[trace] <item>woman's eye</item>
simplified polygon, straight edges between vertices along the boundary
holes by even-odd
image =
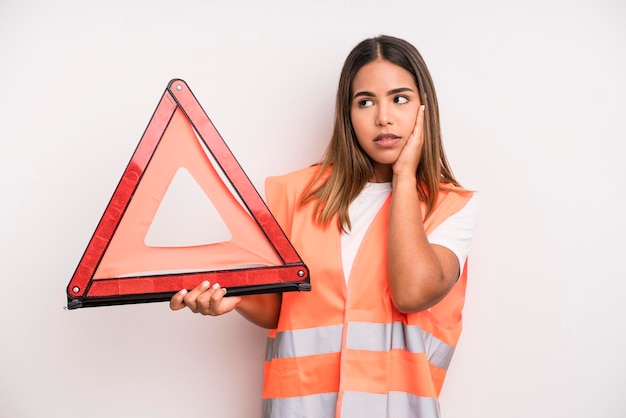
[[[358,106],[361,108],[369,107],[373,105],[373,104],[372,100],[366,99],[362,100],[361,99],[358,103]]]
[[[409,99],[405,96],[398,96],[394,98],[394,102],[397,104],[404,104],[409,102]]]

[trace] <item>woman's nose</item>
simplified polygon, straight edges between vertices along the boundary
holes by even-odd
[[[379,105],[376,120],[376,124],[379,126],[384,126],[388,125],[393,124],[393,119],[392,115],[388,106],[384,105]]]

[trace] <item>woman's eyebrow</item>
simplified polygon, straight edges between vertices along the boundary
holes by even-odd
[[[398,87],[400,88],[393,89],[387,92],[387,96],[392,95],[403,92],[415,92],[414,89],[407,87]],[[374,97],[375,95],[374,93],[367,91],[359,91],[353,95],[353,99],[363,96],[368,97]]]
[[[374,94],[374,93],[366,91],[361,91],[359,92],[358,92],[353,95],[353,99],[359,97],[363,96],[368,97],[376,96]]]
[[[403,92],[413,92],[415,91],[411,88],[407,87],[401,87],[399,88],[393,89],[391,90],[386,94],[391,95],[392,95]]]

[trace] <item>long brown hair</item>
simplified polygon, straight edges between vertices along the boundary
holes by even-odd
[[[340,77],[336,99],[334,127],[330,142],[321,161],[318,173],[309,184],[304,193],[301,202],[303,204],[316,199],[316,220],[326,226],[338,212],[338,227],[342,230],[349,230],[351,226],[348,211],[350,204],[359,194],[375,173],[371,160],[359,145],[351,122],[350,113],[353,80],[360,69],[367,64],[378,59],[386,60],[407,70],[413,77],[420,95],[421,103],[425,105],[424,128],[424,142],[421,160],[416,172],[419,199],[427,203],[427,218],[433,208],[441,182],[459,186],[449,166],[443,147],[437,98],[433,82],[425,62],[415,47],[405,40],[384,35],[361,41],[346,57]],[[317,187],[321,179],[332,166],[329,176]]]

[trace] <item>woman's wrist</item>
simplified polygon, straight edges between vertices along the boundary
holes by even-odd
[[[417,180],[414,174],[408,175],[404,175],[401,174],[393,176],[392,182],[393,192],[402,189],[408,189],[415,192],[417,185]]]

